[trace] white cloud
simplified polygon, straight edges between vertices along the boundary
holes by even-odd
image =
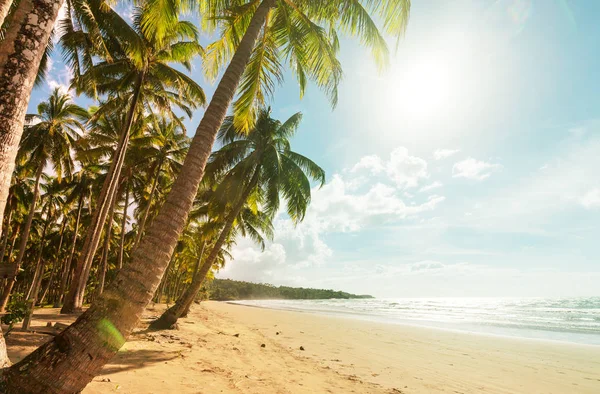
[[[422,192],[428,191],[442,187],[443,185],[441,182],[437,181],[434,182],[428,185],[426,185],[420,188],[419,191]]]
[[[351,172],[355,173],[361,170],[368,170],[373,175],[385,175],[395,183],[398,188],[413,188],[417,186],[422,179],[427,179],[429,176],[427,169],[427,162],[421,158],[409,155],[408,150],[404,147],[399,147],[391,152],[389,160],[385,161],[378,156],[372,155],[363,157],[356,165],[352,167]]]
[[[582,198],[581,200],[581,204],[587,209],[589,209],[600,208],[600,189],[593,189],[585,194]]]
[[[433,155],[436,161],[437,160],[441,160],[449,157],[459,152],[459,150],[447,149],[438,149],[434,151]]]
[[[501,169],[503,167],[499,164],[495,164],[482,161],[470,157],[454,164],[452,171],[453,177],[457,178],[461,177],[480,181],[489,177],[492,173]]]
[[[327,237],[333,234],[347,233],[346,237],[350,237],[365,229],[390,224],[395,224],[405,220],[418,220],[419,215],[432,211],[446,198],[438,195],[433,195],[413,201],[414,195],[405,191],[406,187],[416,186],[419,180],[426,175],[427,163],[422,159],[410,156],[403,147],[393,151],[388,161],[383,161],[377,156],[365,156],[355,165],[341,174],[336,174],[321,188],[315,188],[312,192],[312,201],[307,211],[304,221],[296,225],[282,212],[275,220],[275,238],[263,254],[248,240],[239,241],[232,253],[235,261],[230,262],[219,276],[252,281],[265,281],[274,280],[279,284],[296,284],[297,275],[290,275],[290,271],[295,272],[309,272],[304,270],[310,266],[312,270],[325,269],[338,261],[333,250],[328,244]],[[383,176],[376,179],[359,174],[364,170]]]
[[[68,86],[53,79],[48,79],[47,83],[49,87],[52,91],[57,88],[58,88],[60,93],[65,94],[69,92],[69,86]]]

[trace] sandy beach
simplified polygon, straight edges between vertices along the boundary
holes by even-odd
[[[107,393],[340,393],[600,393],[600,347],[468,334],[434,329],[369,322],[297,312],[264,309],[216,302],[206,302],[196,306],[188,318],[180,320],[179,330],[148,332],[146,326],[150,318],[158,315],[164,308],[163,304],[149,310],[143,323],[118,354],[83,392],[87,394]],[[12,362],[18,361],[42,342],[48,339],[49,335],[12,332],[7,339]],[[54,308],[37,311],[34,326],[45,326],[47,321],[68,323],[74,317],[57,317]]]

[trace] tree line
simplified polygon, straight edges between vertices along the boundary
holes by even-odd
[[[276,286],[269,284],[260,284],[242,281],[238,281],[229,279],[214,279],[202,288],[202,296],[211,300],[223,301],[242,300],[273,299],[305,300],[318,299],[361,299],[374,298],[369,295],[357,295],[341,291],[296,287],[280,286]]]
[[[10,393],[68,393],[81,391],[125,342],[149,302],[176,301],[151,327],[170,328],[191,306],[207,276],[232,259],[228,252],[238,236],[249,237],[261,246],[273,236],[273,218],[281,212],[297,224],[303,219],[311,197],[311,186],[324,184],[326,174],[315,162],[291,149],[291,141],[302,119],[300,112],[283,121],[273,118],[267,104],[289,69],[296,77],[302,96],[310,83],[323,91],[335,107],[342,70],[339,58],[340,36],[357,37],[382,67],[387,63],[388,50],[384,34],[399,38],[406,29],[410,0],[331,0],[315,2],[301,0],[135,1],[132,21],[117,11],[120,1],[90,0],[5,0],[0,3],[0,258],[9,272],[3,280],[0,307],[4,309],[21,296],[31,305],[60,305],[62,314],[81,311],[85,303],[91,304],[75,323],[12,367],[0,335],[0,391]],[[55,89],[33,114],[26,114],[33,87],[43,86],[52,54],[60,53],[73,74],[67,91]],[[192,73],[192,63],[198,59],[206,77],[217,84],[210,101]],[[201,106],[205,111],[195,131],[185,129],[185,121]],[[215,39],[207,47],[199,44],[202,33]],[[77,103],[78,96],[94,102],[86,108]],[[57,22],[61,6],[65,17]]]

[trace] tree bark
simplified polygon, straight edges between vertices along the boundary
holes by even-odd
[[[36,179],[34,187],[34,192],[25,227],[21,235],[19,247],[19,253],[15,262],[14,276],[11,281],[10,278],[6,284],[2,295],[0,299],[0,312],[4,311],[8,302],[12,289],[16,280],[16,276],[21,265],[25,252],[33,218],[37,201],[39,196],[39,185],[43,169],[43,164],[40,164],[36,172]]]
[[[4,260],[6,249],[8,243],[9,237],[8,230],[10,226],[12,218],[13,208],[12,210],[9,206],[8,209],[8,216],[6,222],[6,230],[3,238],[1,251],[0,252],[0,262],[1,264]]]
[[[242,193],[240,198],[227,217],[225,225],[201,269],[194,278],[192,282],[180,298],[179,297],[174,305],[168,309],[156,320],[151,323],[149,328],[158,330],[171,328],[184,313],[189,309],[200,289],[203,281],[217,259],[220,251],[225,241],[230,233],[236,218],[240,212],[257,183],[259,174],[259,168],[254,168],[254,173],[250,182]]]
[[[19,393],[43,392],[49,394],[79,392],[86,386],[123,344],[140,320],[142,313],[154,294],[186,223],[190,211],[218,130],[223,120],[251,54],[253,47],[269,11],[275,4],[275,0],[264,0],[257,9],[241,42],[215,93],[199,126],[181,170],[165,203],[133,254],[131,262],[124,267],[105,291],[75,323],[15,365],[5,370],[0,378],[0,391],[8,394]]]
[[[7,353],[7,350],[5,340],[1,328],[0,330],[0,368],[4,368],[12,366],[11,365],[11,363]]]
[[[78,232],[82,209],[83,207],[83,201],[85,196],[82,192],[79,197],[77,213],[74,229],[73,239],[71,245],[69,256],[65,263],[61,277],[60,287],[59,290],[60,292],[55,302],[54,307],[58,308],[62,302],[67,283],[67,281],[70,271],[74,255],[78,237]]]
[[[125,123],[107,176],[104,182],[97,206],[90,225],[87,230],[82,252],[78,258],[74,276],[69,290],[60,313],[63,314],[73,313],[82,310],[85,289],[94,256],[98,247],[104,225],[113,197],[117,190],[118,182],[123,164],[129,140],[131,127],[136,110],[145,75],[142,71],[138,77],[133,96],[130,105]]]
[[[44,52],[63,0],[22,0],[12,16],[10,25],[6,32],[5,37],[0,43],[0,223],[2,223],[3,216],[15,163],[15,159],[23,130],[25,116],[34,82],[36,78],[40,62]]]
[[[144,211],[143,215],[138,227],[138,231],[136,236],[136,240],[133,249],[135,250],[139,244],[140,241],[143,234],[144,228],[151,208],[152,198],[154,194],[158,184],[162,163],[160,161],[157,165],[157,169],[148,199],[148,204]]]
[[[122,217],[121,229],[119,250],[118,259],[118,271],[123,267],[124,253],[124,249],[126,229],[127,220],[128,214],[127,216],[127,211],[129,204],[129,190],[130,192],[129,183],[129,175],[125,181],[125,196],[123,212]]]
[[[2,26],[5,20],[8,15],[13,2],[12,0],[0,0],[0,27]]]

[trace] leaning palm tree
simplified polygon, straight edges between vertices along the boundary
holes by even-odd
[[[129,263],[119,273],[107,289],[73,325],[10,369],[4,372],[1,378],[3,386],[16,392],[20,390],[79,391],[93,378],[122,345],[140,319],[145,306],[151,299],[171,259],[172,253],[185,226],[217,134],[251,57],[258,37],[274,7],[281,5],[296,22],[321,33],[343,21],[355,21],[345,30],[351,33],[364,32],[364,24],[358,23],[361,19],[348,17],[358,15],[356,7],[347,7],[350,3],[362,5],[361,1],[344,0],[319,2],[288,0],[238,1],[210,1],[203,4],[215,14],[205,13],[209,18],[222,14],[217,7],[239,5],[254,9],[244,34],[236,48],[191,143],[190,148],[180,172],[163,206],[144,236]],[[380,14],[386,28],[402,33],[407,19],[410,0],[364,0],[367,9]],[[331,70],[328,66],[323,66],[321,74],[311,67],[297,74],[306,80],[310,77],[326,79]],[[319,50],[311,50],[312,60],[304,59],[319,65],[323,65]],[[337,42],[333,28],[329,46],[318,44],[318,48],[336,48]],[[319,8],[326,4],[338,4],[340,12],[331,13],[333,6]],[[322,14],[328,10],[330,24]],[[72,365],[78,365],[77,374],[73,373]],[[321,23],[317,18],[319,14],[327,21]],[[295,34],[295,39],[302,41],[304,36]],[[372,46],[378,44],[365,40],[367,45]],[[70,345],[65,353],[64,342]]]
[[[38,104],[38,113],[27,116],[30,122],[25,129],[17,160],[21,163],[28,162],[36,166],[35,181],[32,199],[30,203],[28,215],[21,236],[18,255],[15,262],[15,275],[20,267],[24,256],[31,226],[39,194],[39,187],[43,171],[47,165],[51,165],[59,181],[65,176],[71,176],[74,164],[71,155],[71,150],[80,134],[84,129],[82,122],[86,120],[88,116],[87,111],[72,102],[70,95],[61,93],[59,89],[55,89],[47,101]],[[0,299],[0,310],[4,310],[15,282],[9,280]]]
[[[290,138],[294,135],[301,120],[301,114],[297,113],[283,123],[270,117],[270,110],[262,109],[259,113],[253,129],[247,134],[236,126],[235,117],[227,117],[219,134],[219,139],[224,145],[221,149],[213,154],[209,162],[210,174],[222,179],[214,192],[217,203],[226,204],[224,225],[212,249],[194,281],[183,296],[157,320],[151,324],[152,329],[170,328],[184,312],[191,303],[200,289],[202,281],[214,264],[217,254],[225,240],[230,234],[236,220],[251,197],[260,203],[271,218],[279,211],[280,195],[287,201],[287,215],[295,222],[301,221],[304,217],[311,195],[310,177],[322,185],[325,181],[324,171],[308,158],[295,152],[290,149]]]
[[[134,24],[130,26],[112,10],[100,10],[101,14],[107,16],[107,24],[98,23],[106,36],[106,42],[111,48],[111,59],[106,59],[94,64],[74,81],[79,90],[93,96],[100,94],[109,95],[107,99],[94,115],[95,119],[111,114],[118,113],[123,108],[127,108],[124,121],[121,125],[120,134],[106,179],[97,202],[97,209],[87,231],[82,252],[78,260],[73,280],[60,313],[71,313],[82,308],[85,289],[93,258],[100,242],[103,227],[116,193],[133,123],[146,111],[151,112],[158,110],[181,122],[173,111],[173,107],[178,107],[191,116],[192,110],[205,102],[203,89],[184,73],[174,68],[170,64],[179,64],[191,70],[191,59],[202,52],[202,48],[198,42],[198,31],[192,23],[179,20],[166,35],[144,30],[140,24],[144,16],[145,8],[138,8]],[[76,42],[71,50],[76,53],[80,48],[80,43]]]

